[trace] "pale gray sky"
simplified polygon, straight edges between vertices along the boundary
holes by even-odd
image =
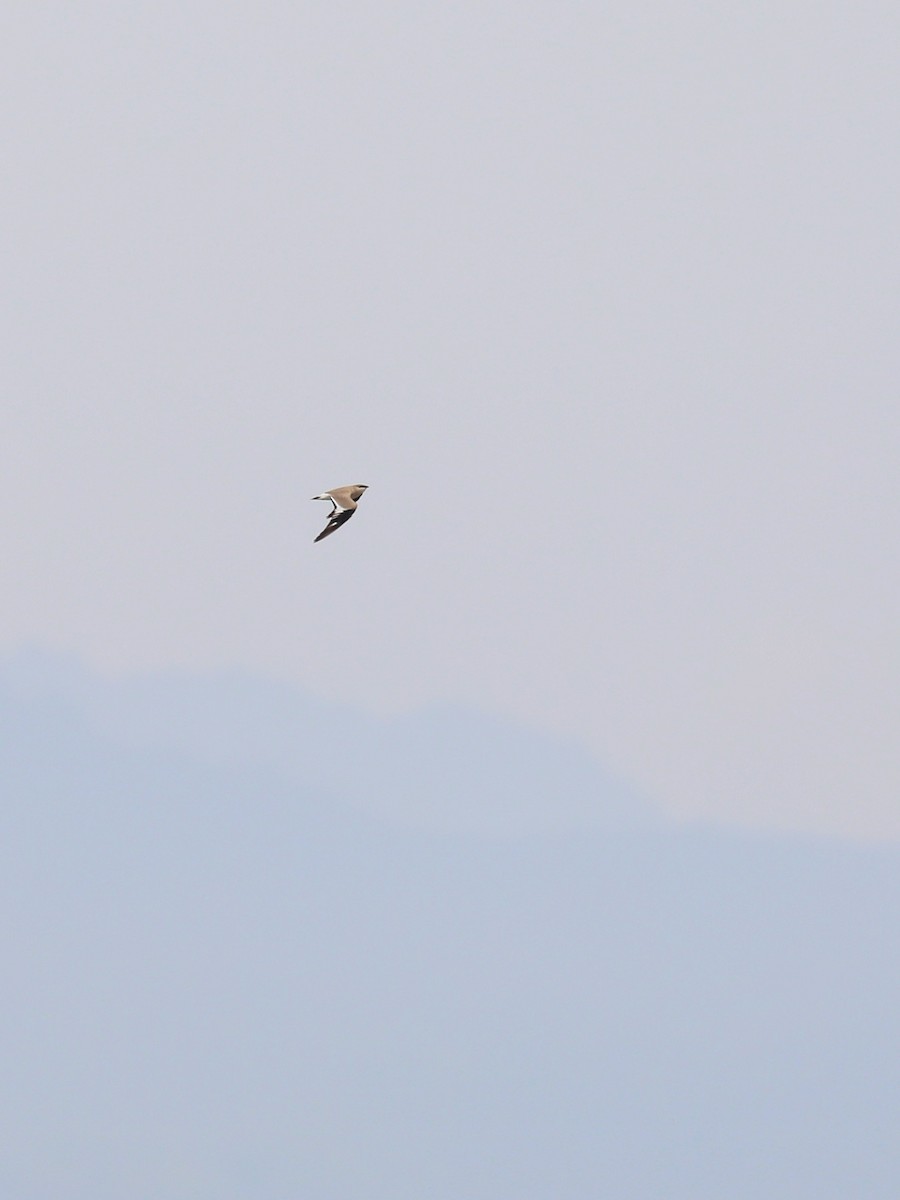
[[[683,3],[379,5],[343,4],[18,5],[6,17],[0,55],[3,100],[3,329],[0,489],[0,642],[60,647],[103,669],[241,664],[383,712],[449,699],[572,735],[671,811],[773,826],[884,837],[900,834],[900,675],[898,529],[898,49],[900,14],[888,3],[709,5]],[[307,497],[355,479],[372,486],[352,524],[316,547],[323,509]]]

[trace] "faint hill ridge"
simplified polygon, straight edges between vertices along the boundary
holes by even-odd
[[[444,703],[389,719],[318,699],[296,687],[239,670],[200,672],[173,671],[110,677],[94,673],[72,659],[29,648],[0,661],[0,690],[8,695],[64,704],[92,729],[125,746],[176,750],[214,766],[255,766],[305,789],[326,791],[369,813],[415,827],[499,836],[584,829],[635,829],[659,827],[666,823],[650,801],[599,765],[583,747],[493,716]]]
[[[899,848],[659,823],[640,829],[579,829],[512,837],[460,836],[441,823],[385,822],[325,785],[303,785],[273,764],[299,726],[308,736],[347,715],[293,691],[235,677],[141,680],[138,694],[50,657],[0,667],[0,951],[3,955],[0,1195],[33,1200],[184,1200],[282,1200],[286,1197],[517,1200],[607,1196],[643,1200],[842,1200],[894,1200],[898,1194],[896,1054],[900,985],[895,942],[900,891]],[[456,740],[435,734],[442,763],[449,743],[477,750],[478,737],[464,725]],[[420,761],[432,771],[431,714],[424,714]],[[305,738],[294,772],[317,761]],[[235,734],[229,760],[222,750],[223,731]],[[461,780],[446,768],[448,795]]]

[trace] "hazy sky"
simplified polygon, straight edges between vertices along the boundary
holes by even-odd
[[[0,58],[4,112],[2,405],[0,419],[0,643],[58,646],[104,669],[242,664],[382,712],[448,699],[569,733],[673,812],[882,837],[900,834],[900,571],[898,567],[900,90],[896,69],[900,19],[895,5],[624,3],[290,4],[19,4],[6,13]],[[314,548],[325,510],[307,497],[353,480],[372,487],[352,524]]]

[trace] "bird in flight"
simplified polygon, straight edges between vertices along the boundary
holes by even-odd
[[[358,502],[369,485],[353,484],[335,488],[313,497],[312,499],[330,501],[333,507],[326,526],[313,542],[317,542],[328,536],[350,519],[356,510]]]

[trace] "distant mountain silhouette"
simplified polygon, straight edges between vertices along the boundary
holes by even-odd
[[[19,654],[0,666],[0,681],[19,697],[39,696],[65,702],[90,727],[127,745],[179,750],[209,764],[265,766],[285,779],[334,793],[366,811],[424,828],[502,834],[582,828],[641,828],[662,822],[653,804],[606,771],[582,748],[497,718],[449,706],[433,707],[391,720],[375,718],[351,707],[325,703],[291,687],[235,671],[196,675],[171,673],[110,680],[90,674],[77,664],[36,652]]]
[[[47,659],[43,671],[0,670],[0,933],[3,961],[0,1194],[22,1200],[307,1200],[594,1200],[894,1200],[900,1192],[898,1052],[900,850],[795,838],[762,837],[666,824],[508,836],[446,832],[443,810],[466,780],[450,771],[436,786],[442,821],[416,830],[405,804],[386,821],[315,779],[301,783],[305,749],[291,751],[289,732],[315,702],[239,677],[110,684],[88,677],[62,687],[68,669]],[[414,778],[428,804],[428,769],[452,745],[479,743],[470,717],[444,735],[433,712]],[[516,737],[489,745],[482,780],[522,779],[499,760]],[[413,718],[387,737],[415,740]]]

